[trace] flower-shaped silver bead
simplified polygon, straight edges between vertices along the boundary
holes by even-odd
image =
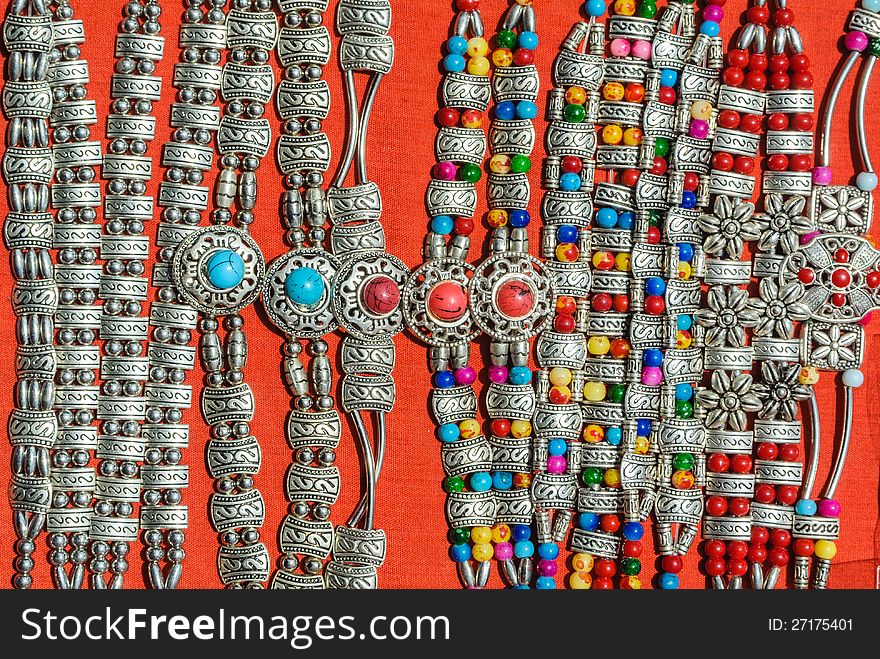
[[[754,330],[754,335],[763,337],[774,336],[781,338],[792,338],[794,334],[794,321],[805,321],[811,316],[809,308],[801,301],[805,292],[804,286],[797,280],[788,283],[780,288],[777,282],[772,278],[767,277],[761,280],[759,284],[759,297],[749,299],[749,308],[757,314],[758,322]]]
[[[698,223],[702,231],[707,234],[703,247],[707,253],[715,255],[725,255],[732,260],[741,258],[746,241],[757,241],[761,235],[760,227],[753,217],[755,206],[750,202],[741,202],[720,194],[716,199],[712,213],[703,214],[698,219]]]
[[[799,363],[783,364],[766,361],[761,366],[763,381],[754,384],[752,388],[753,392],[764,401],[762,409],[758,412],[758,416],[765,420],[774,420],[779,419],[789,422],[797,419],[799,402],[809,399],[811,395],[811,388],[806,385],[800,384],[798,377],[802,367]]]
[[[707,329],[705,336],[705,345],[712,347],[744,347],[746,339],[745,327],[753,327],[759,323],[759,313],[748,307],[749,295],[746,290],[733,286],[718,285],[710,288],[707,297],[708,308],[699,309],[695,314],[698,324]]]
[[[857,188],[849,186],[837,186],[815,191],[814,212],[817,222],[824,232],[837,231],[835,232],[862,233],[871,217],[866,215],[870,208],[870,204],[864,193]]]
[[[836,325],[831,325],[821,329],[813,328],[811,332],[813,347],[810,356],[810,360],[823,360],[832,369],[836,369],[841,362],[847,363],[858,362],[859,358],[857,352],[860,335],[858,331]]]
[[[706,412],[705,423],[707,428],[720,430],[729,429],[735,431],[745,431],[747,427],[747,413],[761,410],[763,405],[760,399],[753,391],[753,378],[751,374],[734,371],[730,373],[722,370],[714,370],[711,375],[710,388],[700,390],[697,394],[697,403]]]
[[[797,249],[799,245],[799,237],[815,230],[815,225],[804,213],[807,201],[806,197],[794,195],[786,199],[780,194],[770,192],[765,198],[765,212],[756,214],[754,218],[762,232],[756,247],[761,251],[769,252],[779,248],[787,255]]]

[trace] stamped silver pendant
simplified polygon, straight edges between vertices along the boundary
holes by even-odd
[[[340,268],[333,283],[331,295],[334,314],[338,323],[351,337],[364,341],[376,341],[392,337],[403,329],[404,317],[401,301],[401,292],[409,276],[409,270],[401,260],[384,252],[366,252],[344,263]]]
[[[474,272],[473,266],[457,258],[439,258],[428,261],[412,272],[403,293],[403,309],[407,325],[414,334],[430,346],[449,346],[470,343],[480,332],[468,305],[468,291]]]
[[[469,286],[469,305],[476,325],[494,339],[509,342],[529,339],[539,333],[550,320],[553,307],[553,281],[540,261],[531,255],[515,252],[502,252],[487,259],[477,269]]]
[[[204,313],[214,315],[226,315],[236,313],[250,305],[260,293],[265,275],[265,262],[257,244],[249,234],[234,227],[219,225],[204,228],[191,234],[181,242],[175,253],[172,265],[172,275],[175,286],[186,303]]]
[[[292,251],[281,256],[269,264],[262,292],[263,306],[272,323],[285,334],[301,338],[318,338],[335,330],[338,325],[331,305],[331,287],[339,267],[339,261],[323,249],[311,248]]]

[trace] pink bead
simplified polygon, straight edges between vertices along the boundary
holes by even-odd
[[[650,60],[652,53],[652,46],[651,42],[643,40],[637,40],[632,44],[631,55],[637,58],[645,61]]]
[[[692,138],[699,139],[706,139],[709,134],[709,123],[704,120],[693,119],[690,125],[689,134]]]
[[[813,239],[821,234],[817,231],[813,231],[815,232],[810,232],[801,236],[800,237],[800,243],[803,245],[807,244],[813,240]]]
[[[830,167],[818,166],[813,169],[812,178],[813,176],[813,183],[817,185],[830,185],[832,181],[833,177],[832,171]]]
[[[629,55],[631,48],[629,43],[626,39],[616,38],[610,43],[610,51],[612,56],[619,57],[625,57]]]
[[[557,572],[557,566],[555,561],[543,559],[538,562],[537,569],[538,573],[542,576],[553,577]]]
[[[495,545],[494,552],[495,558],[502,561],[512,558],[514,551],[512,545],[508,542],[500,542]]]
[[[818,514],[821,516],[835,518],[839,516],[841,508],[840,504],[837,500],[831,499],[824,499],[818,502]]]
[[[845,38],[845,46],[851,51],[856,51],[861,52],[865,50],[869,43],[867,35],[863,32],[859,31],[850,31]]]
[[[508,377],[508,371],[507,367],[503,366],[491,366],[489,369],[489,378],[491,382],[498,384],[502,384],[506,382]]]
[[[469,385],[476,381],[476,371],[470,366],[458,369],[455,372],[456,383],[460,385]]]
[[[441,180],[450,181],[456,179],[457,169],[454,163],[448,161],[438,162],[435,168],[435,177]]]
[[[873,312],[868,312],[858,321],[860,325],[865,326],[866,326],[871,323],[871,322],[873,318]]]
[[[564,456],[549,456],[547,460],[547,472],[554,474],[561,474],[565,472],[567,466],[567,462]]]
[[[642,383],[648,386],[659,386],[663,381],[663,373],[660,367],[645,366],[642,371]]]
[[[703,11],[703,20],[713,21],[719,23],[723,20],[724,14],[723,8],[721,6],[709,4]]]

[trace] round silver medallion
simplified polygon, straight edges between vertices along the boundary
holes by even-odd
[[[265,274],[265,262],[257,244],[248,233],[231,226],[217,225],[202,228],[186,237],[177,248],[172,263],[172,278],[179,293],[185,302],[204,313],[214,315],[226,315],[236,313],[250,305],[259,294]]]
[[[513,252],[503,252],[490,257],[478,267],[470,283],[469,304],[476,324],[494,339],[509,342],[528,339],[539,333],[551,318],[554,297],[552,280],[539,260],[525,253]]]
[[[404,320],[400,294],[409,276],[409,270],[401,260],[384,252],[366,252],[342,263],[333,284],[331,296],[334,314],[338,323],[353,337],[365,341],[371,341],[389,338],[401,331]]]
[[[407,325],[416,336],[431,346],[448,346],[471,342],[480,331],[474,320],[468,304],[468,291],[474,268],[463,260],[452,258],[439,258],[428,261],[412,272],[403,293],[403,308]]]
[[[279,257],[269,264],[262,294],[263,305],[272,323],[287,335],[303,338],[317,338],[335,330],[338,325],[333,312],[331,301],[331,287],[339,266],[338,260],[323,249],[311,248],[293,251]]]

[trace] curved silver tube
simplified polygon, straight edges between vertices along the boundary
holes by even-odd
[[[833,498],[841,478],[845,464],[849,447],[851,442],[853,414],[853,388],[843,384],[845,399],[845,404],[843,425],[840,446],[834,465],[823,495],[824,498]]]
[[[873,173],[874,169],[872,164],[868,142],[865,119],[866,111],[866,99],[871,77],[877,61],[877,55],[868,55],[862,68],[856,91],[855,102],[855,124],[859,151],[863,169],[866,172]]]
[[[830,137],[833,126],[834,113],[844,84],[861,55],[859,51],[851,51],[843,66],[834,79],[823,118],[822,130],[819,136],[820,145],[818,166],[827,167],[830,162]]]

